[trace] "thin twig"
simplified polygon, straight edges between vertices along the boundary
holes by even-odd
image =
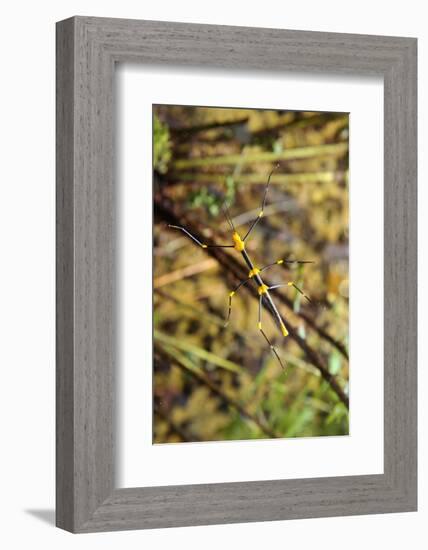
[[[153,285],[155,289],[162,287],[177,281],[194,275],[213,268],[217,266],[217,262],[215,260],[208,258],[198,263],[189,265],[174,271],[158,277],[154,279]]]
[[[219,129],[229,127],[245,124],[248,122],[248,117],[243,118],[221,122],[217,122],[219,121],[199,125],[184,127],[180,127],[176,128],[170,127],[170,132],[173,136],[175,135],[179,136],[193,134],[215,129]]]
[[[154,288],[156,289],[176,281],[205,271],[214,267],[215,261],[206,260],[197,264],[192,264],[181,269],[164,275],[154,280]],[[316,324],[312,317],[301,310],[298,314],[310,328],[336,348],[346,360],[349,360],[349,354],[344,344],[336,339],[324,329]],[[277,293],[276,295],[283,304],[295,313],[293,301],[287,297],[284,293]],[[233,219],[236,226],[242,225],[247,220],[238,216]],[[252,210],[246,216],[251,219]],[[183,239],[183,244],[189,241]],[[266,211],[270,208],[266,206]],[[258,212],[257,208],[254,212]]]
[[[309,117],[299,118],[290,122],[281,122],[273,126],[263,128],[252,133],[253,137],[260,137],[268,135],[277,135],[280,130],[284,129],[288,132],[291,130],[306,128],[319,125],[323,123],[327,123],[335,120],[341,123],[345,128],[349,123],[349,115],[341,113],[322,113]]]
[[[312,183],[330,183],[345,180],[348,176],[348,171],[329,171],[325,172],[302,172],[290,174],[273,174],[270,182],[275,185],[303,184]],[[217,173],[203,173],[173,172],[168,175],[172,182],[180,181],[181,182],[194,182],[198,184],[206,184],[223,183],[226,175]],[[265,178],[262,174],[252,173],[238,175],[233,178],[236,183],[249,184],[258,184],[265,185],[266,183]]]
[[[335,377],[329,371],[324,361],[314,349],[304,339],[300,337],[297,331],[291,324],[287,322],[286,326],[290,336],[302,350],[313,365],[320,371],[321,375],[329,384],[332,389],[346,406],[349,407],[349,399]],[[216,259],[222,266],[227,266],[228,270],[238,282],[247,278],[247,273],[244,266],[233,257],[222,249],[218,248],[208,248],[207,253]],[[172,208],[163,203],[158,195],[155,199],[157,216],[160,216],[169,223],[178,224],[180,220]],[[244,291],[248,292],[254,297],[252,289],[244,284]],[[193,230],[187,220],[185,220],[186,226]],[[319,327],[313,326],[320,335]],[[282,301],[288,305],[284,295]],[[288,307],[292,308],[292,303],[287,299],[290,304]],[[196,226],[196,233],[200,232]],[[332,343],[332,336],[328,342]],[[181,217],[181,224],[183,220]]]
[[[343,142],[338,143],[286,149],[280,152],[260,152],[254,153],[214,156],[215,157],[206,156],[202,158],[194,158],[178,159],[172,162],[170,168],[173,170],[180,170],[197,167],[219,165],[233,165],[264,162],[272,162],[285,160],[325,156],[340,156],[344,154],[348,151],[348,143]]]

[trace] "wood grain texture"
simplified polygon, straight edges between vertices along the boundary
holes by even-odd
[[[345,515],[409,511],[416,510],[417,486],[416,411],[416,108],[416,39],[406,38],[339,34],[143,21],[77,17],[57,23],[57,525],[72,532],[85,532]],[[115,214],[113,104],[114,62],[131,62],[265,73],[289,71],[371,75],[384,77],[385,103],[385,205],[384,209],[385,291],[384,475],[377,475],[148,488],[114,489],[115,432],[114,409],[115,335]]]
[[[59,25],[56,40],[57,71],[56,76],[57,107],[56,114],[56,289],[56,465],[56,515],[57,525],[69,530],[73,528],[74,493],[73,488],[74,461],[73,457],[74,441],[73,435],[74,393],[73,375],[74,367],[73,337],[74,329],[73,302],[74,287],[73,276],[74,255],[73,236],[73,192],[74,126],[73,122],[74,114],[73,103],[74,91],[74,24]]]

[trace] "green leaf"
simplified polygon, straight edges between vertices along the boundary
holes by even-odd
[[[204,349],[189,343],[189,342],[169,336],[155,329],[154,332],[154,339],[166,344],[191,353],[199,358],[231,372],[240,373],[244,371],[240,366],[233,362],[218,356],[213,353],[209,352]]]

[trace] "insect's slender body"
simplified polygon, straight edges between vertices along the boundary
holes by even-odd
[[[260,269],[254,265],[246,250],[245,243],[251,232],[263,216],[272,171],[269,175],[265,190],[261,209],[258,216],[253,221],[243,239],[235,228],[226,208],[225,212],[227,220],[233,232],[232,237],[233,244],[225,245],[209,245],[205,244],[192,234],[185,228],[181,226],[169,225],[170,227],[181,231],[195,243],[204,249],[211,248],[232,248],[241,254],[245,263],[249,269],[248,277],[237,285],[229,294],[229,304],[228,313],[225,325],[227,325],[231,314],[232,304],[232,298],[241,287],[250,281],[256,283],[259,299],[258,328],[282,367],[284,366],[275,348],[270,341],[263,329],[261,316],[263,303],[271,310],[284,337],[288,336],[288,331],[269,291],[284,286],[292,286],[309,301],[310,300],[306,294],[291,281],[287,283],[268,286],[260,275],[262,271],[274,266],[290,263],[295,263],[304,264],[313,262],[307,261],[289,260],[281,259]]]
[[[255,267],[246,250],[244,242],[236,231],[234,232],[233,239],[237,245],[235,245],[235,250],[239,251],[249,269],[249,278],[253,279],[257,285],[261,300],[265,300],[268,306],[273,313],[284,336],[288,335],[288,331],[286,329],[282,318],[269,292],[269,287],[264,282],[260,274],[260,270]]]
[[[250,270],[251,271],[255,270],[254,269],[254,266],[251,260],[248,255],[247,251],[245,249],[241,251],[241,253],[243,258]],[[257,274],[256,276],[255,274],[255,279],[260,285],[263,284],[261,277]]]

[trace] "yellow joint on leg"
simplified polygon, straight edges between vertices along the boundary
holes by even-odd
[[[260,211],[259,215],[258,216],[259,218],[263,217],[264,214],[263,211]]]
[[[235,291],[231,291],[229,294],[229,297],[233,297],[235,295]]]
[[[243,251],[245,248],[245,244],[243,240],[241,239],[240,235],[236,232],[234,232],[232,236],[232,238],[234,242],[234,249],[239,252]]]
[[[284,263],[284,261],[285,260],[281,259],[276,262],[279,266],[280,265]]]
[[[249,272],[249,273],[248,277],[251,278],[260,273],[260,269],[256,267],[255,267],[250,271]]]
[[[207,248],[207,245],[205,244],[200,245],[203,247],[201,248],[205,248],[203,249]]]
[[[283,322],[281,322],[280,325],[282,333],[284,337],[288,336],[289,333],[286,328]]]
[[[286,284],[289,286],[293,286],[294,284],[295,283],[291,281]]]
[[[262,327],[262,323],[260,322],[258,322],[258,327],[261,331]]]
[[[264,284],[263,284],[258,287],[258,294],[261,295],[266,293],[268,289],[268,286]]]

